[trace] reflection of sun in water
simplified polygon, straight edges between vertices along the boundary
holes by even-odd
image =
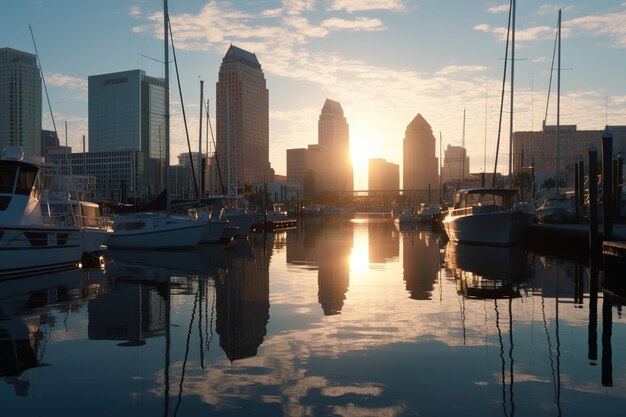
[[[355,230],[354,239],[354,245],[350,257],[350,270],[352,275],[356,272],[362,272],[368,270],[369,266],[369,258],[368,241],[367,234],[359,233]]]

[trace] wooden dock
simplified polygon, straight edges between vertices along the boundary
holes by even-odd
[[[524,240],[524,245],[539,252],[544,252],[568,258],[585,259],[589,257],[589,224],[541,224],[538,223],[530,225]],[[619,253],[620,242],[626,241],[626,224],[614,224],[613,229],[613,238],[609,241],[604,242],[603,246],[608,245],[607,250],[615,251],[614,254]],[[603,241],[603,224],[598,224],[598,234],[600,241]],[[624,255],[624,249],[622,249],[622,258]]]

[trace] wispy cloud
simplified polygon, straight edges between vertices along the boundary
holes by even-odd
[[[374,31],[379,30],[383,30],[384,26],[381,20],[373,18],[359,17],[358,18],[351,20],[336,18],[325,19],[321,24],[322,27],[333,30]]]
[[[466,66],[458,65],[451,65],[445,67],[438,71],[437,71],[436,75],[441,76],[456,74],[467,74],[486,71],[484,70],[488,69],[484,66],[476,65],[464,65]]]
[[[497,13],[508,12],[509,9],[509,5],[507,4],[503,4],[503,5],[492,7],[487,9],[488,12],[491,13]]]
[[[132,6],[129,10],[129,15],[132,17],[137,17],[141,16],[141,10],[139,6]]]
[[[612,12],[601,15],[591,15],[572,19],[564,22],[562,26],[566,26],[573,31],[585,31],[589,32],[594,36],[607,36],[613,39],[613,46],[621,48],[626,47],[626,2],[621,7]]]
[[[363,11],[384,10],[396,12],[401,12],[407,9],[402,0],[331,0],[328,6],[329,10],[334,11],[344,10],[350,13]]]
[[[61,74],[53,73],[47,73],[46,76],[46,82],[48,86],[60,87],[78,91],[87,92],[87,80],[79,78]]]

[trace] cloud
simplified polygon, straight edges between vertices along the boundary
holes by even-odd
[[[331,0],[328,8],[332,11],[337,11],[344,10],[350,13],[363,11],[384,10],[396,12],[401,12],[407,9],[402,0]]]
[[[61,74],[53,73],[47,73],[46,76],[46,84],[49,86],[66,88],[72,90],[87,92],[87,80],[79,78]]]
[[[129,15],[136,18],[141,16],[141,10],[139,6],[132,6],[129,10]]]
[[[324,20],[321,24],[321,26],[328,29],[343,30],[350,30],[357,31],[361,30],[366,31],[384,30],[384,26],[381,20],[372,18],[359,17],[353,20],[349,20],[337,18],[332,18]]]
[[[495,13],[508,12],[509,8],[509,5],[507,4],[503,4],[503,5],[492,7],[487,9],[488,12],[491,13]]]
[[[626,2],[620,7],[623,8],[603,15],[591,15],[564,21],[562,25],[572,31],[584,31],[589,32],[594,36],[607,36],[613,39],[613,46],[621,48],[626,48]]]
[[[543,26],[537,26],[515,31],[516,41],[535,41],[539,40],[550,39],[554,33],[554,28]],[[473,30],[494,34],[498,40],[505,41],[507,36],[507,27],[492,27],[485,23],[474,26]]]
[[[441,76],[456,74],[466,74],[480,72],[486,71],[487,67],[478,65],[467,65],[463,66],[455,65],[451,65],[445,67],[438,71],[437,71],[436,75]]]

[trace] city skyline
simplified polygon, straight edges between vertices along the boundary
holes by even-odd
[[[263,65],[270,94],[269,137],[270,162],[277,174],[286,174],[286,149],[303,147],[316,141],[319,104],[328,96],[340,102],[350,123],[350,142],[355,174],[355,189],[367,188],[367,159],[380,158],[402,165],[402,141],[406,124],[419,112],[429,121],[438,141],[440,131],[444,146],[461,144],[463,109],[467,109],[466,142],[472,172],[493,171],[508,1],[485,1],[471,8],[459,0],[435,1],[368,0],[364,1],[216,2],[195,0],[183,3],[169,2],[172,28],[190,130],[198,127],[199,77],[205,81],[204,96],[210,99],[210,115],[215,123],[215,88],[221,59],[231,43],[256,54]],[[58,127],[68,121],[68,144],[80,150],[82,135],[87,133],[87,76],[141,68],[152,77],[162,77],[162,48],[161,1],[119,0],[98,4],[69,1],[59,8],[58,2],[29,0],[7,4],[0,20],[1,46],[35,53],[27,25],[32,26]],[[576,124],[579,129],[601,129],[606,125],[626,125],[626,85],[621,70],[626,62],[626,4],[621,1],[554,3],[528,0],[517,4],[517,50],[515,131],[540,130],[544,113],[558,7],[563,7],[563,67],[570,69],[562,75],[561,124]],[[172,160],[187,150],[178,91],[172,82]],[[508,133],[504,131],[498,170],[506,171]],[[51,129],[50,117],[44,104],[42,129]],[[546,123],[554,125],[553,105]]]

